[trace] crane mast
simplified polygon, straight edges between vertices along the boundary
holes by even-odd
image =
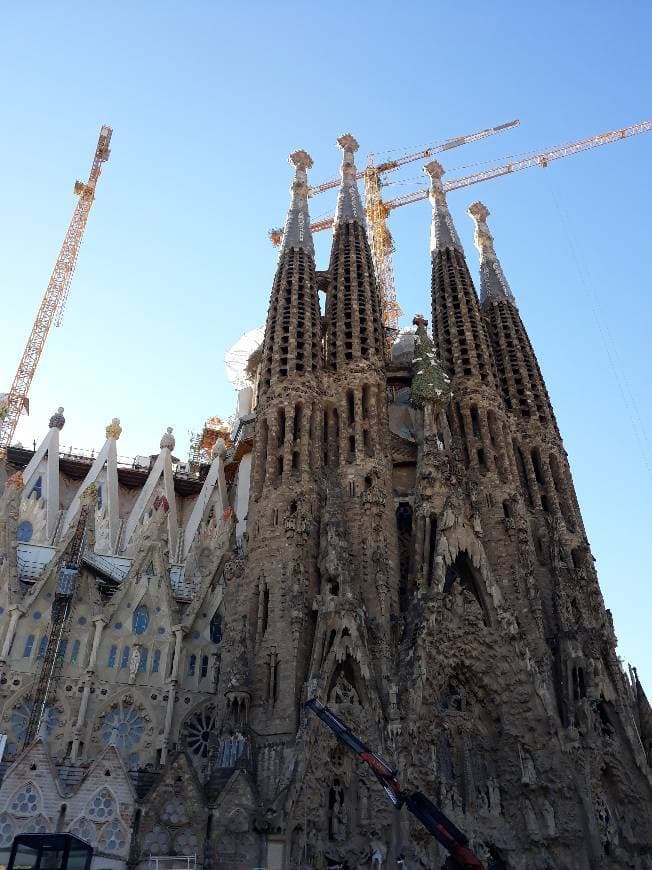
[[[0,460],[4,458],[14,435],[21,412],[26,407],[30,387],[51,326],[54,321],[60,325],[84,230],[94,198],[97,181],[101,173],[102,164],[109,159],[112,129],[105,125],[101,127],[88,182],[75,181],[74,192],[79,198],[41,303],[10,390],[4,401],[0,403]]]

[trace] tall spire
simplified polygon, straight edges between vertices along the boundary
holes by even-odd
[[[342,151],[341,182],[336,211],[329,269],[330,283],[325,313],[327,326],[326,345],[326,360],[329,368],[336,369],[364,359],[384,362],[384,343],[381,305],[366,228],[365,214],[357,184],[354,156],[359,144],[351,134],[345,134],[336,141]]]
[[[361,200],[356,178],[357,170],[355,164],[355,153],[359,147],[357,140],[350,134],[344,134],[337,139],[337,143],[343,153],[341,169],[341,184],[335,214],[334,227],[343,222],[357,221],[366,227],[365,213]]]
[[[313,372],[321,367],[321,319],[315,273],[314,250],[307,203],[308,197],[307,171],[312,165],[312,160],[305,150],[298,150],[289,155],[289,163],[296,168],[291,190],[292,197],[269,304],[261,362],[261,376],[259,384],[259,400],[263,398],[269,388],[282,382],[287,378]]]
[[[430,176],[430,191],[429,196],[432,208],[431,241],[431,252],[448,248],[454,248],[463,253],[462,246],[449,211],[442,182],[442,177],[445,171],[441,164],[434,159],[423,167],[423,171]]]
[[[480,255],[480,274],[481,278],[480,297],[482,304],[488,297],[505,298],[512,302],[515,300],[494,249],[494,240],[486,221],[490,213],[488,208],[478,200],[467,209],[467,213],[473,220],[475,224],[475,245]]]
[[[287,217],[281,250],[281,254],[291,248],[302,248],[314,255],[314,249],[308,209],[308,194],[307,171],[313,164],[311,157],[305,150],[298,150],[289,155],[288,162],[295,167],[295,175],[290,190],[292,197]]]

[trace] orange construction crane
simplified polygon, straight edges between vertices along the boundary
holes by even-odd
[[[392,237],[387,224],[388,211],[381,197],[381,175],[396,170],[409,163],[426,159],[438,153],[483,139],[518,126],[521,122],[516,119],[506,123],[448,140],[417,152],[403,155],[395,159],[374,165],[374,154],[369,155],[367,168],[355,174],[358,180],[364,179],[365,203],[369,227],[370,244],[380,293],[384,325],[390,337],[397,332],[401,310],[396,298],[392,258],[394,247]],[[337,178],[309,188],[310,197],[339,186],[341,181]],[[313,231],[326,229],[332,225],[332,217],[311,225]],[[281,243],[283,229],[273,229],[269,235],[275,246]]]
[[[113,129],[107,126],[102,126],[89,177],[87,182],[75,181],[74,192],[79,198],[48,285],[46,289],[10,391],[0,402],[0,459],[3,459],[14,435],[21,412],[27,406],[29,390],[49,331],[54,321],[60,325],[84,230],[94,198],[96,185],[101,172],[102,164],[108,160],[110,152],[109,146]]]
[[[374,168],[374,175],[369,174],[371,182],[367,188],[367,169],[365,173],[366,209],[370,224],[372,249],[376,238],[381,239],[383,246],[382,254],[383,260],[379,263],[375,256],[375,264],[383,292],[382,281],[391,280],[390,291],[382,296],[385,307],[385,325],[392,327],[400,310],[393,295],[393,270],[391,266],[391,254],[394,248],[386,221],[391,210],[428,198],[429,188],[424,188],[383,202],[380,197],[380,184],[377,173],[382,171],[382,164]],[[546,167],[551,161],[572,155],[652,130],[652,119],[637,124],[589,137],[575,142],[557,146],[508,163],[444,182],[443,186],[445,191],[455,190],[535,166]],[[313,233],[332,228],[334,219],[332,215],[310,225]],[[278,246],[283,236],[282,229],[270,233],[271,241]],[[431,149],[426,152],[421,152],[421,156],[429,156],[436,151]],[[410,160],[402,161],[400,157],[396,163],[402,165]],[[447,150],[442,146],[438,150]]]

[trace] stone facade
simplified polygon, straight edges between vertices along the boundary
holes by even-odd
[[[35,452],[11,447],[0,481],[0,730],[8,735],[0,794],[0,860],[17,831],[71,831],[94,845],[96,867],[145,866],[151,857],[185,856],[205,868],[340,868],[440,867],[446,855],[407,814],[396,815],[376,782],[302,706],[314,694],[338,712],[365,740],[396,765],[401,781],[428,794],[466,832],[488,868],[579,870],[652,867],[652,711],[635,672],[622,672],[610,615],[604,606],[565,453],[544,380],[495,250],[483,204],[471,206],[482,265],[479,298],[444,197],[440,164],[427,164],[432,186],[432,338],[421,315],[388,354],[355,165],[356,141],[341,136],[342,175],[329,268],[317,272],[310,230],[306,152],[294,152],[292,199],[270,300],[264,342],[248,368],[254,387],[236,425],[197,474],[177,461],[171,428],[161,438],[160,452],[127,464],[116,454],[121,424],[114,418],[98,455],[74,456],[61,451],[62,409],[52,416],[47,436]],[[74,541],[84,536],[71,594],[64,589]],[[323,318],[318,291],[327,292]]]

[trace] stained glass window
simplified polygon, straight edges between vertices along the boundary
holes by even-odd
[[[141,648],[140,653],[140,659],[138,668],[139,672],[146,672],[147,668],[148,652],[148,648]]]
[[[80,648],[81,643],[79,639],[75,639],[73,643],[70,661],[73,664],[77,664]]]
[[[12,730],[17,742],[22,742],[25,737],[32,710],[32,705],[24,703],[15,708],[11,717],[11,722]],[[45,728],[45,736],[50,736],[59,724],[57,712],[53,707],[47,706],[45,709],[41,726]]]
[[[117,654],[117,646],[113,644],[110,648],[107,664],[108,668],[114,668],[116,662]]]
[[[210,623],[210,638],[212,642],[217,644],[221,642],[222,636],[222,619],[220,614],[217,611],[213,616]]]
[[[143,842],[143,846],[148,853],[155,855],[166,854],[169,850],[169,836],[167,831],[162,825],[157,825],[144,835]]]
[[[101,738],[104,744],[108,744],[114,734],[115,747],[121,752],[128,752],[136,748],[141,741],[145,728],[145,721],[137,709],[127,704],[121,704],[106,715],[101,726]]]
[[[207,676],[208,672],[209,659],[207,655],[203,655],[201,661],[201,669],[200,673],[202,678]]]
[[[37,658],[41,659],[44,658],[48,642],[48,638],[45,634],[41,639],[38,649],[37,654]]]
[[[0,847],[8,847],[12,845],[14,837],[14,823],[11,816],[8,813],[4,812],[0,814]]]
[[[103,827],[100,837],[99,844],[100,847],[110,852],[121,852],[126,848],[128,837],[127,833],[123,825],[116,819],[114,819]]]
[[[34,635],[29,635],[26,640],[25,646],[24,648],[23,657],[30,657],[32,653],[35,637]]]
[[[32,782],[27,782],[16,791],[10,801],[9,808],[14,815],[25,816],[35,815],[39,812],[40,802],[40,796]]]
[[[189,657],[188,672],[188,676],[194,676],[196,671],[197,655],[193,654]]]
[[[184,733],[186,745],[192,754],[201,758],[206,759],[208,756],[211,737],[215,732],[217,725],[217,716],[214,708],[210,706],[192,715],[186,722],[184,726]]]
[[[97,510],[101,510],[103,505],[103,488],[101,485],[97,487]]]
[[[57,651],[57,658],[64,658],[66,653],[67,645],[67,639],[65,638],[60,639]]]
[[[152,665],[151,672],[154,673],[158,673],[160,664],[161,652],[158,648],[154,652]]]
[[[26,543],[31,540],[33,533],[33,528],[32,524],[28,521],[22,521],[17,528],[17,541]]]
[[[137,635],[142,635],[147,629],[149,622],[149,613],[148,609],[145,605],[141,605],[135,609],[132,620],[132,626],[133,632]]]
[[[122,669],[127,668],[129,664],[130,652],[130,647],[126,645],[123,649],[120,667]]]
[[[86,812],[87,816],[96,821],[104,821],[113,818],[117,812],[117,807],[115,799],[110,791],[106,788],[102,788],[99,792],[96,793],[86,806]]]

